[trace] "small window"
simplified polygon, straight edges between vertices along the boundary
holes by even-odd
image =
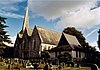
[[[46,47],[44,47],[43,50],[44,52],[46,49]]]
[[[50,50],[50,46],[48,46],[48,50]]]

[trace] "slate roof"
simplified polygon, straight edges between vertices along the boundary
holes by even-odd
[[[47,51],[51,52],[55,51],[53,52],[58,51],[66,51],[75,50],[79,50],[83,51],[84,48],[83,48],[75,36],[63,33],[61,34],[64,35],[65,39],[67,40],[68,44],[59,46],[59,44],[57,47],[53,48],[50,50]],[[62,38],[62,37],[61,36],[61,38]]]
[[[81,45],[75,36],[63,33],[63,34],[65,37],[67,41],[73,50],[74,49],[75,49],[76,46],[78,48],[83,47]]]
[[[61,35],[61,33],[57,32],[47,29],[37,26],[36,27],[37,29],[42,42],[48,44],[57,45],[60,39]]]

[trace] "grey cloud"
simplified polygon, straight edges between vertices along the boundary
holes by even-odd
[[[25,0],[0,0],[0,16],[10,17],[15,18],[23,18],[23,16],[19,14],[13,13],[10,11],[18,11],[19,9],[18,5],[16,4],[24,1],[27,1]]]
[[[92,1],[88,0],[87,1],[81,0],[29,0],[29,5],[30,11],[34,12],[32,13],[37,13],[37,17],[38,15],[43,16],[47,19],[54,19],[59,17],[63,15],[66,15],[64,14],[71,11],[75,11],[76,10],[81,8],[79,7],[85,6],[86,4],[86,7],[88,3],[89,4],[88,7],[89,5],[92,6],[90,4],[94,2],[95,0]]]
[[[43,16],[48,20],[52,20],[50,19],[54,20],[59,17],[61,17],[60,21],[57,23],[56,22],[54,27],[56,28],[57,27],[64,29],[63,28],[70,26],[75,26],[76,28],[80,28],[84,29],[93,27],[94,26],[99,24],[99,18],[100,20],[99,14],[100,10],[99,12],[99,8],[95,10],[91,11],[90,9],[96,4],[97,0],[29,0],[29,5],[30,11],[31,11],[36,14],[35,15],[36,16]],[[33,15],[34,17],[34,13]]]
[[[23,17],[25,16],[21,15],[15,13],[7,12],[0,10],[0,16],[8,17],[15,18],[19,18],[17,19],[21,18],[25,18]]]

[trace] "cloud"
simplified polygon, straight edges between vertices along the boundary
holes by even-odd
[[[89,44],[91,45],[91,46],[96,48],[96,50],[100,52],[99,48],[96,41],[93,42]]]
[[[10,36],[12,43],[15,43],[16,37],[17,36],[12,36],[11,38]]]
[[[8,12],[0,12],[0,16],[9,17],[16,18],[21,19],[19,18],[24,18],[24,16],[14,13]]]
[[[93,30],[89,33],[86,35],[86,39],[87,38],[95,32],[98,30],[96,29]]]
[[[25,0],[8,0],[10,1],[6,0],[0,0],[0,4],[10,4],[18,2],[27,1]]]
[[[0,16],[10,17],[15,18],[23,18],[23,16],[19,14],[14,13],[14,11],[19,11],[19,8],[18,3],[25,1],[27,0],[8,0],[10,1],[6,0],[0,0]],[[13,12],[12,13],[12,11],[13,11]]]
[[[93,42],[89,44],[94,47],[95,45],[97,47],[98,46],[96,41]]]
[[[45,19],[50,20],[55,20],[56,18],[60,18],[59,22],[57,23],[55,23],[54,27],[57,28],[62,29],[69,26],[75,26],[77,28],[85,29],[89,28],[87,29],[91,28],[96,25],[100,24],[99,21],[100,23],[100,16],[99,11],[100,13],[100,8],[98,8],[91,10],[91,8],[95,7],[95,5],[97,1],[98,0],[29,0],[29,8],[31,12],[32,12],[34,17],[40,16],[44,16]]]
[[[9,44],[5,42],[6,45],[12,47],[13,47],[16,39],[16,36],[14,36],[10,37],[10,38],[13,44]]]
[[[26,0],[8,0],[10,1],[6,0],[0,0],[0,8],[5,11],[12,10],[18,10],[17,2],[18,3],[25,1]]]
[[[56,24],[56,28],[57,27],[63,28],[62,27],[64,28],[68,26],[73,26],[77,28],[80,28],[87,29],[91,28],[96,25],[100,24],[100,19],[99,21],[100,17],[100,13],[99,15],[100,10],[100,6],[99,8],[97,8],[93,10],[88,10],[84,8],[82,9],[79,10],[81,11],[71,13],[61,17],[61,20]]]
[[[93,6],[93,5],[96,0],[91,0],[93,1],[89,0],[86,1],[82,0],[29,0],[29,5],[30,11],[31,11],[36,14],[38,15],[36,16],[43,16],[47,19],[54,19],[62,16],[66,14],[67,12],[74,11],[81,8],[82,7],[88,7]]]

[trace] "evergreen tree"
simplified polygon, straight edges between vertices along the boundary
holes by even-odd
[[[6,26],[5,22],[6,24],[5,20],[8,18],[4,18],[0,16],[0,47],[4,47],[8,46],[3,43],[7,42],[5,43],[11,43],[11,41],[9,37],[9,35],[7,35],[7,31],[5,31],[5,28],[9,26]]]

